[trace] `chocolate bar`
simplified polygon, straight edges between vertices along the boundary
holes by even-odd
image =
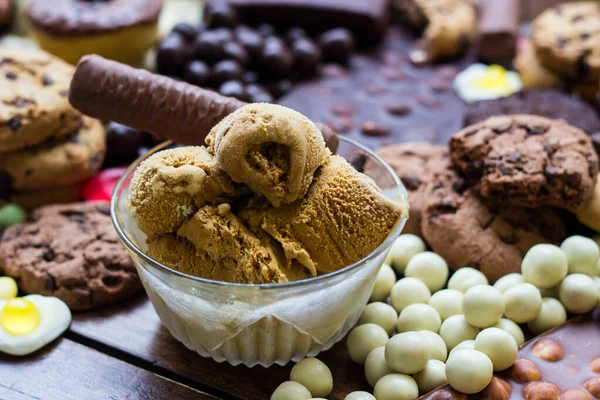
[[[495,399],[499,400],[516,399],[539,400],[561,400],[600,399],[600,307],[589,313],[576,317],[557,327],[527,342],[520,348],[515,364],[510,368],[497,374],[488,387],[478,394],[468,396],[473,399]],[[467,396],[452,389],[449,385],[445,385],[421,397],[422,400],[457,400],[467,399]]]
[[[519,33],[520,13],[520,0],[487,0],[481,4],[481,15],[479,23],[479,37],[478,56],[482,61],[492,63],[498,63],[509,65],[516,55],[517,41]]]
[[[229,4],[237,11],[243,21],[249,24],[255,24],[268,23],[278,27],[286,28],[299,26],[309,31],[316,32],[338,27],[345,27],[354,33],[358,42],[364,45],[372,45],[382,39],[389,23],[390,0],[371,0],[367,1],[359,0],[228,0]]]

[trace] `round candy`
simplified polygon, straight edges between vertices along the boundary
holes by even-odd
[[[249,63],[250,58],[247,51],[242,45],[237,42],[231,41],[225,43],[223,48],[225,53],[224,56],[225,58],[237,61],[240,65],[245,66]]]
[[[131,128],[115,122],[109,122],[106,126],[106,147],[108,151],[104,162],[104,166],[121,166],[129,164],[138,158],[138,153],[139,149],[149,145],[148,140],[149,134],[139,130]]]
[[[438,313],[434,308],[427,304],[419,304],[418,303],[409,305],[402,310],[398,318],[396,328],[399,333],[404,332],[413,331],[428,330],[436,333],[439,331],[441,323],[441,319]]]
[[[528,327],[535,335],[539,335],[551,329],[560,324],[566,322],[567,316],[565,308],[557,299],[551,298],[542,298],[542,308],[538,317],[528,323]]]
[[[442,361],[436,360],[430,360],[426,365],[425,369],[415,374],[414,377],[415,380],[421,393],[426,393],[438,387],[447,383],[445,371],[445,365]]]
[[[354,362],[363,365],[365,362],[367,355],[374,349],[378,347],[385,346],[388,341],[389,337],[385,330],[381,327],[375,324],[370,323],[368,324],[360,325],[352,330],[348,336],[347,341],[347,345],[350,357]]]
[[[268,71],[272,78],[282,78],[286,77],[290,74],[293,62],[292,56],[282,40],[276,37],[269,37],[265,39],[260,57],[261,59],[261,65]]]
[[[462,305],[462,311],[467,322],[471,325],[481,328],[485,328],[490,326],[497,322],[502,316],[505,308],[504,303],[503,296],[498,289],[488,285],[476,285],[471,287],[465,292]]]
[[[463,349],[467,349],[474,350],[475,348],[475,340],[471,339],[472,340],[466,340],[460,343],[451,350],[448,356],[448,357],[452,354]]]
[[[403,278],[395,283],[392,288],[390,300],[393,307],[400,312],[408,305],[418,303],[427,304],[431,296],[431,293],[425,284],[421,281],[415,278]]]
[[[536,318],[539,314],[541,310],[542,300],[539,290],[531,284],[527,283],[522,283],[513,286],[506,290],[503,295],[505,306],[505,316],[509,319],[517,323],[526,323]]]
[[[7,276],[2,276],[0,279],[0,300],[10,300],[16,297],[18,293],[18,289],[16,281],[12,278]]]
[[[31,333],[39,326],[42,316],[35,304],[25,298],[12,298],[6,302],[0,314],[0,328],[10,335],[19,336]]]
[[[465,267],[457,270],[452,276],[448,282],[448,289],[452,289],[457,290],[464,293],[471,287],[477,285],[487,285],[488,281],[484,274],[477,270],[473,268],[469,267]]]
[[[444,320],[453,315],[458,315],[462,314],[463,293],[457,290],[451,289],[444,289],[433,294],[430,299],[428,304],[437,310],[442,320]]]
[[[478,328],[468,324],[464,316],[462,315],[454,315],[445,320],[441,325],[439,333],[444,340],[448,349],[451,350],[460,343],[466,340],[475,339],[479,332]]]
[[[398,317],[398,314],[392,306],[382,302],[375,302],[367,305],[359,318],[358,325],[369,323],[373,323],[380,326],[385,329],[388,335],[391,335],[395,330]]]
[[[110,201],[114,188],[120,178],[126,170],[126,168],[110,168],[102,171],[84,185],[82,191],[82,197],[87,201]]]
[[[417,384],[413,378],[407,375],[401,374],[390,374],[380,379],[375,386],[374,391],[374,395],[377,400],[414,400],[418,398],[419,393]]]
[[[292,369],[290,375],[290,380],[301,384],[308,389],[313,397],[323,397],[328,395],[331,391],[333,387],[333,380],[331,372],[327,365],[316,358],[305,358],[296,364]]]
[[[9,204],[0,208],[0,229],[6,228],[24,221],[26,218],[26,213],[23,208],[16,204]]]
[[[237,41],[241,44],[249,55],[251,59],[257,61],[260,56],[262,49],[263,41],[263,37],[259,33],[252,29],[247,27],[238,27],[235,33]]]
[[[319,41],[322,50],[324,59],[329,62],[333,62],[343,64],[347,63],[351,55],[354,48],[354,39],[350,31],[344,28],[337,28],[324,32],[321,36]]]
[[[448,354],[447,347],[442,337],[438,334],[428,330],[421,330],[417,332],[427,339],[429,346],[430,359],[437,360],[445,362]]]
[[[493,286],[501,292],[499,293],[504,293],[508,288],[514,285],[524,282],[524,278],[522,274],[518,273],[511,273],[502,277],[495,282]]]
[[[396,239],[389,252],[386,259],[386,263],[392,266],[399,273],[403,274],[408,263],[413,256],[426,250],[426,246],[423,240],[419,237],[413,234],[402,234]]]
[[[408,263],[405,270],[405,276],[416,278],[424,282],[432,293],[433,293],[445,287],[449,273],[449,269],[447,264],[444,259],[435,253],[427,251],[429,252],[422,252],[412,257]]]
[[[598,288],[591,277],[583,274],[570,274],[562,282],[559,289],[559,298],[566,310],[572,313],[584,313],[592,310],[597,305],[599,294]]]
[[[205,62],[198,60],[194,60],[186,65],[183,77],[185,81],[198,86],[205,86],[209,80],[211,74],[211,70],[209,66]]]
[[[567,274],[568,268],[567,259],[564,252],[558,247],[550,244],[539,244],[534,246],[528,251],[523,260],[521,268],[525,281],[541,288],[549,288],[559,283]]]
[[[245,99],[247,95],[244,86],[240,81],[234,80],[224,82],[221,86],[220,86],[218,90],[221,95],[229,97],[234,97],[240,99]]]
[[[506,318],[502,318],[491,327],[493,327],[501,329],[509,333],[515,340],[518,346],[522,345],[525,341],[524,333],[520,327],[514,322]]]
[[[234,27],[238,24],[239,18],[237,11],[226,1],[211,1],[206,3],[206,6],[204,12],[204,20],[208,28],[212,29],[222,27]]]
[[[218,86],[227,81],[236,80],[242,80],[244,72],[243,68],[237,61],[231,60],[224,60],[214,65],[211,76],[211,80],[214,85],[218,87]]]
[[[292,27],[287,31],[285,35],[285,39],[286,43],[291,44],[300,39],[305,38],[307,36],[306,32],[303,28],[299,27]]]
[[[345,397],[344,400],[377,400],[374,396],[367,392],[361,391],[355,391],[357,392],[352,392]]]
[[[481,352],[474,350],[464,349],[450,355],[446,364],[445,371],[448,382],[453,389],[468,394],[473,394],[482,391],[491,381],[493,377],[493,365],[488,356]]]
[[[186,23],[178,23],[173,27],[172,32],[179,34],[184,40],[189,41],[193,41],[196,37],[196,36],[199,32],[198,30],[191,25]]]
[[[311,75],[315,73],[322,57],[321,51],[315,43],[309,39],[305,38],[301,38],[294,41],[291,47],[292,54],[294,58],[294,65],[303,75]]]
[[[480,332],[475,340],[475,350],[479,351],[487,355],[492,362],[494,371],[502,371],[512,366],[516,359],[518,352],[518,347],[513,337],[506,331],[496,328],[487,328]]]
[[[395,273],[391,267],[387,264],[383,264],[377,276],[369,301],[373,302],[378,301],[384,301],[390,296],[392,288],[396,282],[396,277]]]
[[[171,33],[158,43],[156,61],[156,67],[159,73],[170,75],[180,75],[183,71],[183,67],[193,58],[193,45],[186,42],[182,35]]]
[[[309,390],[298,382],[290,381],[286,381],[279,385],[273,393],[270,398],[270,400],[309,400],[313,398]]]
[[[385,358],[389,366],[396,371],[405,374],[412,374],[424,369],[430,358],[429,347],[429,343],[427,339],[417,332],[404,332],[393,336],[387,343],[385,347]]]
[[[391,374],[396,372],[389,367],[385,358],[385,347],[383,346],[375,349],[370,352],[366,359],[365,364],[365,376],[370,386],[374,387],[377,382],[384,376]]]
[[[597,268],[600,257],[600,249],[597,243],[593,240],[583,236],[575,235],[564,240],[560,247],[566,256],[569,274],[579,273],[593,276],[597,274]]]
[[[197,36],[194,45],[194,55],[196,58],[209,63],[217,62],[221,60],[225,57],[225,54],[223,46],[230,38],[220,30],[204,31]]]

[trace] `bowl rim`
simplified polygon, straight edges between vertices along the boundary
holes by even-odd
[[[128,176],[132,175],[137,167],[146,159],[153,154],[166,148],[174,143],[170,141],[165,141],[156,146],[130,164],[118,181],[111,196],[110,207],[111,220],[120,239],[128,248],[149,265],[166,273],[201,284],[216,287],[245,288],[263,290],[275,290],[302,287],[324,282],[357,269],[365,264],[369,260],[378,256],[390,247],[402,230],[406,220],[406,216],[401,216],[384,241],[375,249],[365,257],[353,263],[335,271],[301,280],[279,283],[255,284],[237,283],[213,280],[187,274],[169,267],[155,260],[149,256],[130,240],[123,230],[117,216],[117,209],[121,191]],[[400,191],[399,196],[403,198],[408,208],[408,195],[405,187],[391,166],[376,153],[367,147],[351,139],[339,136],[340,142],[345,142],[363,151],[380,163],[393,179],[394,189]]]

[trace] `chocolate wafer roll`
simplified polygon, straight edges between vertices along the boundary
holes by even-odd
[[[206,136],[219,121],[246,103],[166,77],[153,74],[147,71],[130,67],[95,55],[83,57],[78,65],[70,87],[69,100],[73,106],[87,115],[104,120],[112,120],[137,129],[149,132],[181,144],[192,145],[203,144]]]

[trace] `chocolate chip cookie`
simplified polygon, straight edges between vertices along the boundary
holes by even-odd
[[[75,185],[91,177],[98,171],[102,164],[106,150],[105,141],[105,132],[101,123],[94,119],[83,117],[82,127],[71,134],[51,139],[39,145],[5,153],[0,153],[0,191],[21,190],[36,191],[53,188]]]
[[[140,291],[142,286],[134,266],[126,250],[119,240],[110,219],[108,203],[76,203],[43,207],[34,211],[27,222],[10,227],[4,233],[0,242],[0,267],[3,273],[16,279],[21,290],[26,293],[36,293],[55,296],[63,300],[72,310],[82,310],[117,302],[127,298]]]
[[[598,168],[598,157],[588,136],[581,130],[572,126],[561,120],[554,120],[532,115],[510,115],[490,118],[480,123],[467,127],[453,136],[450,141],[450,153],[455,164],[461,172],[465,173],[481,195],[487,199],[504,205],[533,208],[547,205],[559,207],[573,211],[590,198],[596,183]]]
[[[378,154],[391,166],[402,181],[407,190],[410,204],[410,216],[404,228],[403,232],[422,236],[421,225],[421,217],[424,200],[424,191],[427,185],[436,173],[443,171],[448,167],[450,160],[448,148],[444,146],[433,145],[426,143],[407,143],[388,146],[379,150]],[[368,170],[368,164],[364,167]]]
[[[564,77],[578,81],[593,82],[596,86],[600,77],[600,4],[596,2],[572,2],[558,5],[548,9],[537,17],[533,22],[532,40],[539,58],[546,68]]]
[[[71,133],[81,124],[81,114],[68,103],[68,92],[72,76],[74,71],[74,67],[55,57],[40,50],[28,50],[0,49],[0,152],[10,151],[40,143],[52,136],[59,136]]]
[[[434,251],[444,258],[453,270],[467,266],[475,267],[483,272],[492,283],[508,273],[520,272],[522,259],[527,251],[533,246],[540,243],[560,243],[567,235],[565,226],[559,214],[552,208],[529,209],[486,206],[468,185],[467,180],[451,169],[435,176],[424,192],[425,203],[423,213],[422,229],[425,238]]]

